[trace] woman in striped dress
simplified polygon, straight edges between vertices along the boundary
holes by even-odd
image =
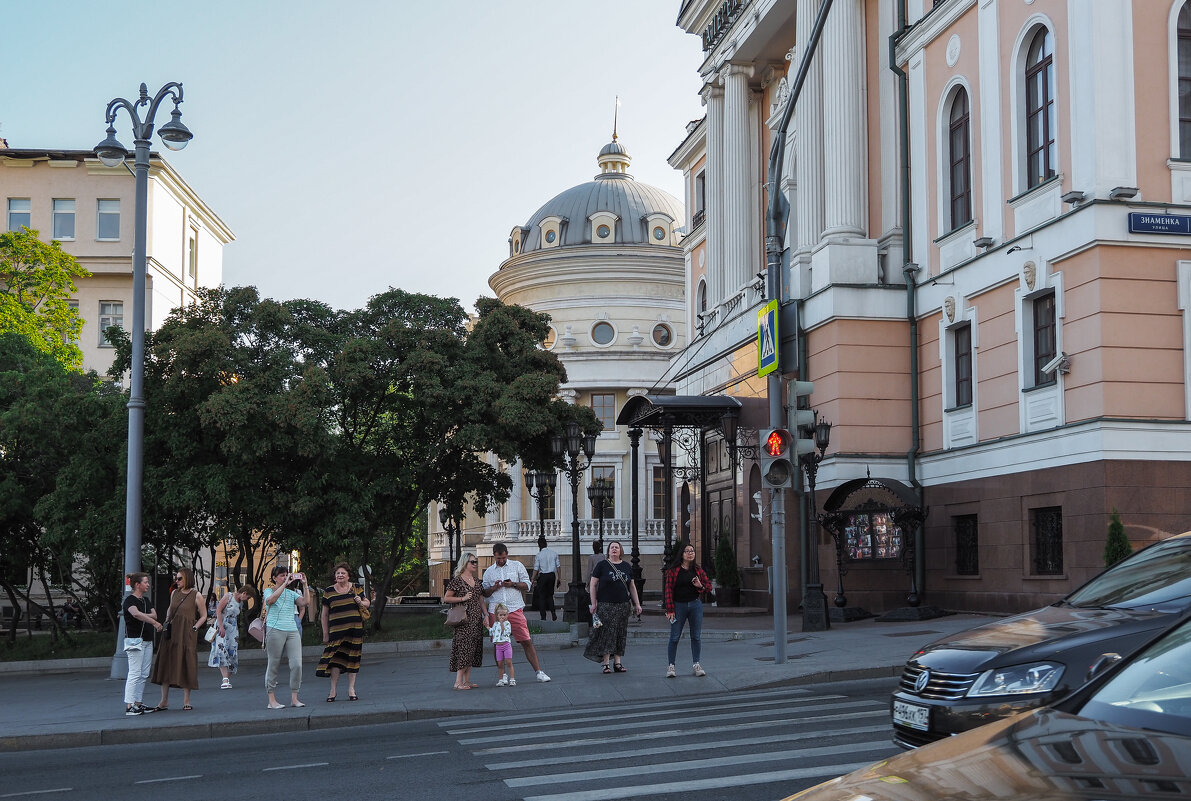
[[[321,616],[324,650],[315,674],[321,677],[330,677],[331,685],[327,701],[336,701],[338,680],[341,673],[348,674],[348,701],[356,701],[355,681],[360,666],[363,638],[364,613],[371,605],[362,590],[351,584],[351,567],[344,562],[335,566],[334,584],[324,589]]]

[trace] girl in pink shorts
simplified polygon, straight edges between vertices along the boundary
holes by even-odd
[[[509,612],[505,604],[498,604],[495,609],[495,620],[491,627],[490,632],[495,652],[495,660],[502,673],[496,686],[516,686],[512,658],[512,629],[509,620]]]

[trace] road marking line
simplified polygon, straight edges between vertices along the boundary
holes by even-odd
[[[426,752],[411,754],[397,755],[386,757],[387,760],[392,760],[437,755],[448,754],[450,752],[443,750],[441,751]]]
[[[708,722],[718,720],[730,720],[739,722],[746,718],[780,718],[787,721],[796,722],[803,719],[796,717],[794,713],[806,711],[846,710],[869,706],[886,706],[885,701],[869,700],[859,700],[829,704],[821,704],[800,707],[796,709],[770,708],[749,711],[743,714],[737,711],[714,714],[689,715],[681,719],[683,723],[688,724]],[[497,735],[460,739],[462,745],[477,745],[492,742],[509,742],[529,740],[537,738],[557,738],[557,731],[541,731],[537,732],[506,733]],[[603,725],[579,727],[574,733],[594,733],[610,731],[621,732],[635,728],[639,729],[654,725],[674,722],[672,717],[669,721],[640,721],[632,723],[627,726],[621,722],[611,723]]]
[[[316,767],[328,766],[329,762],[319,762],[315,763],[310,763],[294,765],[271,767],[262,769],[263,772],[298,769]]]
[[[687,737],[702,734],[722,734],[723,724],[678,730],[670,729],[659,731],[631,733],[603,738],[586,738],[548,743],[552,749],[588,747],[606,744],[622,745],[627,742],[674,737]],[[772,722],[774,726],[791,726],[826,721],[837,721],[840,715],[823,715]],[[473,755],[482,756],[510,753],[521,753],[525,750],[525,745],[516,745],[473,750]],[[855,712],[848,715],[848,719],[870,718],[875,717],[888,718],[888,709],[882,709],[869,712]]]
[[[148,784],[173,781],[178,781],[191,779],[202,778],[202,774],[192,775],[171,777],[145,780],[140,780],[133,783],[135,784]]]
[[[11,793],[0,795],[0,798],[13,798],[23,796],[46,794],[64,792],[69,792],[73,790],[73,788],[55,788],[53,789],[39,790]]]
[[[634,776],[664,773],[680,773],[688,771],[741,766],[765,762],[836,756],[840,754],[876,751],[897,754],[897,748],[886,739],[878,741],[859,743],[848,743],[835,746],[801,749],[791,749],[758,754],[745,754],[725,757],[636,766],[631,769]],[[611,768],[507,779],[503,782],[510,788],[600,780],[624,776],[623,768]]]
[[[866,766],[872,762],[859,762],[847,764],[760,773],[743,774],[738,776],[706,777],[695,780],[629,787],[606,786],[587,791],[577,792],[573,790],[560,794],[527,797],[522,801],[596,801],[686,792],[695,793],[712,789],[721,789],[748,785],[773,783],[820,776],[835,777]]]
[[[889,732],[888,723],[873,726],[800,733],[777,737],[771,734],[762,737],[695,742],[618,752],[602,752],[601,760],[651,756],[679,752],[683,753],[758,745],[766,745],[810,739],[821,739],[829,737]],[[490,763],[485,765],[487,769],[495,771],[538,767],[557,764],[574,764],[574,755],[532,760]],[[610,742],[619,742],[621,738],[610,738]],[[722,732],[722,726],[714,728]]]

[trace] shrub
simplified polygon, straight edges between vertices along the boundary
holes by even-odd
[[[735,556],[729,537],[725,534],[720,537],[717,546],[714,559],[717,584],[722,587],[740,587],[739,573]]]
[[[1110,567],[1132,554],[1132,548],[1126,536],[1122,522],[1118,512],[1114,509],[1111,516],[1104,555],[1105,566]]]

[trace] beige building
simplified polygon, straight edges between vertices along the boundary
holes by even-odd
[[[113,350],[101,332],[111,325],[124,326],[131,322],[135,179],[127,167],[107,168],[90,151],[17,148],[0,148],[0,202],[4,203],[5,230],[17,230],[24,224],[37,231],[45,242],[54,238],[93,275],[78,281],[74,299],[84,323],[79,344],[84,356],[84,368],[104,373],[112,363]],[[155,331],[170,311],[193,301],[197,289],[220,286],[223,279],[223,247],[235,239],[230,229],[169,163],[153,152],[148,183],[148,212],[146,298],[146,326]]]

